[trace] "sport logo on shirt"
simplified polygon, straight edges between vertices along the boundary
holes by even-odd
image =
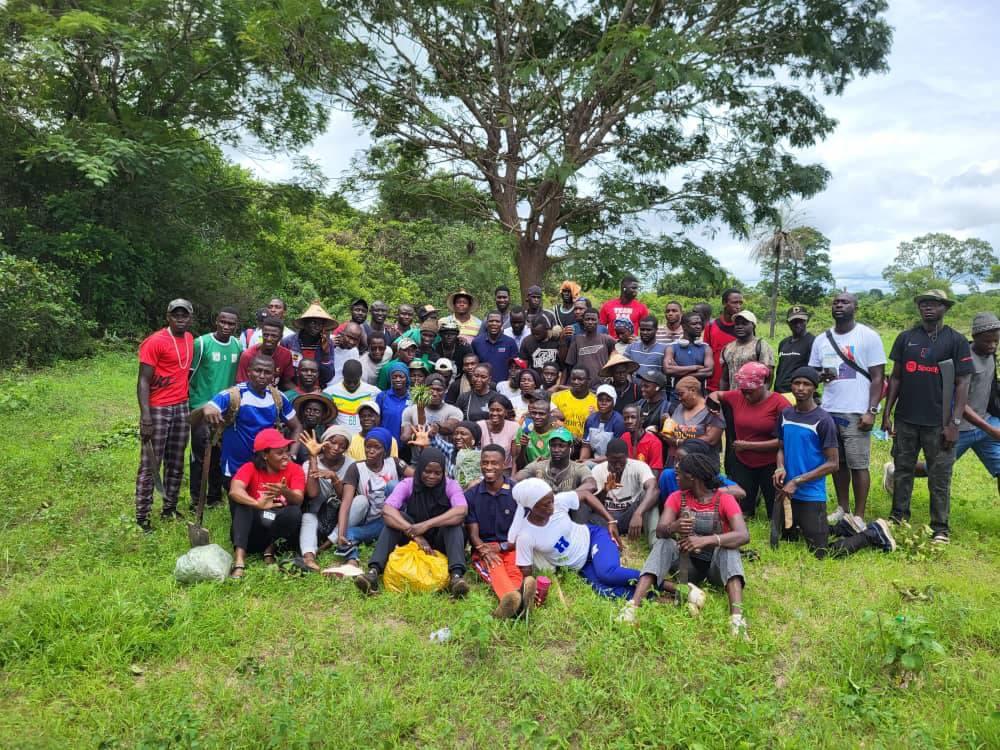
[[[556,550],[560,553],[564,553],[569,546],[569,542],[562,536],[560,536],[559,540],[553,545]]]

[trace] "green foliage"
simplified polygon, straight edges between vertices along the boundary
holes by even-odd
[[[830,269],[830,258],[829,254],[830,242],[822,233],[811,227],[801,227],[793,231],[802,250],[801,258],[790,258],[782,260],[778,286],[781,297],[793,304],[814,306],[825,300],[833,289],[835,281]],[[775,261],[773,256],[761,260],[762,279],[759,286],[763,293],[770,296],[772,292]]]
[[[910,560],[926,561],[940,556],[942,550],[941,546],[933,543],[933,531],[928,525],[916,526],[904,521],[895,525],[893,534],[897,544],[897,550]]]
[[[884,269],[883,276],[899,293],[910,292],[916,273],[930,279],[946,280],[949,290],[954,283],[965,283],[972,292],[978,291],[980,282],[990,281],[999,258],[989,242],[977,238],[958,239],[944,233],[930,233],[900,244],[895,260]],[[942,288],[933,286],[925,288]]]
[[[0,364],[8,365],[17,362],[33,365],[49,363],[60,357],[78,356],[87,350],[94,325],[82,313],[75,299],[76,293],[68,274],[47,265],[16,257],[0,250],[0,319],[5,323],[6,331],[0,342]]]
[[[944,655],[945,649],[938,641],[936,632],[923,617],[902,614],[887,618],[881,614],[868,610],[863,614],[862,621],[867,644],[876,650],[881,661],[881,666],[887,669],[901,681],[922,671],[928,659],[935,655]]]

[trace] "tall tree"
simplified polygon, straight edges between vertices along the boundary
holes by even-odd
[[[804,257],[804,250],[802,244],[802,228],[794,225],[795,219],[792,213],[786,211],[779,214],[777,222],[771,226],[763,225],[757,232],[758,237],[751,251],[751,258],[767,269],[772,275],[770,290],[770,337],[774,336],[776,321],[777,302],[780,291],[781,271],[783,267],[794,261],[801,261]]]
[[[801,248],[801,257],[790,256],[782,259],[783,267],[778,286],[780,296],[792,303],[806,305],[816,305],[827,295],[834,285],[835,281],[831,271],[829,250],[831,242],[821,232],[811,227],[801,227],[790,231],[794,239]],[[761,269],[765,279],[772,279],[766,286],[766,294],[773,295],[773,278],[776,270],[773,258],[767,258],[761,264]]]
[[[964,283],[973,291],[978,291],[979,283],[992,280],[994,266],[1000,262],[992,246],[987,241],[976,238],[961,240],[943,233],[930,233],[899,244],[895,260],[883,270],[883,277],[896,287],[895,277],[904,276],[919,268],[927,269],[931,277],[947,280],[952,284]]]
[[[839,94],[854,77],[884,70],[892,32],[884,19],[885,0],[718,0],[698,3],[656,0],[586,0],[574,4],[547,0],[444,0],[342,0],[339,8],[349,22],[346,34],[366,54],[336,81],[336,90],[379,141],[397,141],[427,153],[430,160],[484,186],[488,197],[477,208],[514,235],[522,290],[539,280],[558,259],[551,251],[590,234],[613,233],[639,212],[662,211],[685,226],[719,219],[742,236],[787,196],[810,196],[823,188],[829,175],[821,166],[800,164],[787,148],[812,145],[836,126],[817,100],[818,93]]]

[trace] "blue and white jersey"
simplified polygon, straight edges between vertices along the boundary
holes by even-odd
[[[781,412],[777,428],[777,437],[781,440],[784,454],[784,466],[786,470],[786,481],[817,468],[825,462],[824,450],[838,447],[838,439],[836,426],[830,414],[819,407],[805,413],[798,412],[794,406],[790,406]],[[826,502],[826,477],[800,484],[793,496],[794,501]]]
[[[253,443],[256,436],[260,431],[275,425],[275,402],[269,390],[265,389],[262,395],[251,389],[247,382],[239,383],[240,406],[235,423],[224,430],[222,438],[220,459],[223,475],[232,477],[242,465],[253,458]],[[228,389],[215,395],[211,401],[224,415],[228,412],[230,401],[230,392]],[[296,415],[290,401],[281,394],[282,414],[282,421],[286,423]]]

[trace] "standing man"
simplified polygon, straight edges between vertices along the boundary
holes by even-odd
[[[743,297],[740,290],[733,288],[725,290],[722,294],[722,310],[719,318],[710,321],[706,316],[702,318],[704,328],[703,333],[703,340],[712,350],[714,359],[712,374],[708,377],[706,388],[709,392],[720,390],[720,384],[722,377],[722,364],[721,359],[722,351],[726,345],[736,339],[734,316],[743,309]]]
[[[524,306],[529,323],[534,320],[536,316],[540,315],[544,316],[550,329],[556,325],[555,319],[551,311],[542,310],[542,290],[540,286],[534,285],[528,288],[524,302]]]
[[[371,325],[364,325],[366,336],[369,339],[373,333],[379,333],[388,338],[391,334],[391,330],[386,324],[389,310],[388,305],[383,301],[377,300],[372,303],[370,310]]]
[[[518,348],[514,339],[502,333],[503,323],[502,313],[498,311],[491,311],[486,316],[485,323],[486,331],[472,339],[471,347],[481,363],[489,364],[494,382],[499,383],[506,381],[509,376],[509,361],[518,355]]]
[[[335,338],[336,345],[333,349],[333,367],[336,374],[333,379],[342,379],[344,368],[347,362],[352,361],[360,362],[362,343],[364,339],[364,333],[361,325],[352,320],[344,324]]]
[[[409,304],[400,304],[397,309],[396,321],[392,327],[388,329],[387,344],[391,345],[401,336],[406,335],[413,330],[413,321],[416,314],[413,306]]]
[[[191,412],[201,408],[217,394],[235,384],[242,347],[234,335],[239,322],[239,313],[234,307],[223,307],[216,316],[216,331],[201,336],[194,340],[194,352],[189,374],[189,394],[188,405]],[[199,498],[203,471],[208,471],[207,506],[214,507],[221,504],[222,476],[220,462],[221,446],[213,446],[208,467],[203,466],[205,449],[211,437],[211,432],[207,424],[200,421],[190,427],[191,447],[189,459],[190,489],[191,506],[193,511]]]
[[[502,316],[502,330],[506,328],[510,325],[511,302],[509,287],[502,285],[496,288],[494,294],[495,308]],[[485,319],[480,327],[478,335],[485,333],[486,329]]]
[[[662,372],[663,362],[667,344],[657,341],[657,331],[658,321],[654,315],[649,315],[639,322],[639,338],[630,342],[623,355],[639,364],[639,371],[644,373],[651,372]]]
[[[250,329],[241,336],[242,349],[247,350],[262,343],[262,322],[266,317],[278,320],[282,326],[281,339],[291,335],[296,332],[284,325],[287,309],[286,303],[280,298],[275,297],[271,299],[263,310],[266,314],[258,319],[258,325],[256,329]]]
[[[638,280],[633,275],[627,275],[622,278],[619,298],[610,300],[604,303],[600,309],[599,322],[607,326],[610,335],[615,336],[614,329],[614,321],[623,318],[629,319],[632,323],[633,331],[637,330],[641,320],[649,315],[649,311],[646,305],[637,300],[639,288]]]
[[[895,467],[891,521],[909,520],[913,481],[918,453],[922,450],[926,461],[930,499],[930,521],[934,543],[945,544],[949,543],[950,486],[958,436],[968,397],[970,378],[974,370],[970,348],[965,338],[942,322],[946,312],[954,303],[944,291],[934,289],[914,297],[922,323],[897,336],[889,355],[894,364],[882,420],[883,429],[894,436],[893,453]]]
[[[438,327],[439,343],[434,347],[433,356],[434,361],[443,358],[450,360],[453,364],[453,371],[457,372],[461,369],[465,357],[473,352],[470,346],[459,340],[459,326],[455,321],[444,320]]]
[[[503,334],[514,339],[519,348],[523,341],[531,332],[527,330],[526,323],[526,314],[524,310],[521,306],[515,306],[510,309],[508,327],[503,329]]]
[[[610,335],[597,332],[599,313],[590,307],[584,314],[584,333],[573,337],[571,341],[563,339],[560,345],[560,358],[569,369],[579,367],[586,370],[591,387],[600,384],[600,372],[615,350],[615,341]]]
[[[574,301],[580,297],[581,288],[579,284],[567,279],[562,282],[559,292],[560,303],[558,303],[552,308],[552,312],[557,324],[564,328],[573,325],[575,321],[574,310]]]
[[[261,334],[261,343],[251,347],[243,352],[240,357],[236,378],[237,382],[246,382],[249,378],[249,365],[258,354],[263,354],[272,360],[272,375],[274,379],[273,384],[285,390],[294,386],[294,371],[292,353],[280,343],[283,326],[279,319],[269,317],[263,320],[258,329]]]
[[[724,347],[721,357],[723,372],[721,380],[721,390],[728,390],[735,374],[747,362],[757,362],[769,368],[768,384],[773,376],[774,364],[774,354],[769,344],[755,335],[755,329],[757,320],[754,314],[748,311],[741,311],[735,314],[733,328],[736,338]]]
[[[655,339],[657,343],[668,344],[679,340],[683,337],[682,317],[684,313],[681,304],[676,301],[669,301],[665,308],[665,326],[657,329]]]
[[[381,367],[391,360],[391,353],[387,346],[386,334],[375,330],[369,337],[369,349],[361,358],[363,373],[362,379],[367,383],[373,385],[377,384]]]
[[[663,372],[675,382],[686,376],[696,377],[701,383],[704,392],[706,382],[714,371],[714,357],[710,346],[702,341],[703,322],[701,314],[692,310],[682,316],[683,338],[666,345],[662,367]]]
[[[871,432],[882,396],[886,357],[881,337],[871,328],[856,322],[857,298],[849,292],[839,292],[832,301],[833,327],[814,339],[808,361],[809,366],[820,370],[822,380],[825,384],[823,394],[823,407],[832,417],[837,427],[840,456],[838,472],[833,476],[839,508],[827,518],[830,525],[836,525],[843,517],[856,532],[864,528],[864,518],[870,487],[870,450]],[[852,485],[855,499],[854,515],[850,514],[850,492]]]
[[[177,509],[178,497],[183,474],[183,458],[188,439],[189,390],[188,371],[192,365],[194,342],[188,330],[192,319],[193,305],[185,299],[175,299],[167,305],[167,326],[150,335],[140,344],[137,395],[140,413],[141,458],[136,483],[136,522],[144,532],[152,531],[149,516],[152,510],[154,477],[163,466],[163,505],[160,518],[171,519],[181,516]]]
[[[559,362],[559,350],[561,342],[559,338],[550,336],[550,326],[547,318],[540,314],[531,319],[530,335],[524,338],[519,349],[519,357],[527,362],[532,369],[540,372],[546,364]]]
[[[996,354],[1000,337],[1000,321],[994,313],[985,312],[977,314],[973,320],[971,332],[973,337],[971,350],[974,369],[969,390],[969,396],[959,434],[956,461],[970,448],[975,452],[986,469],[997,481],[1000,493],[1000,384],[997,379]]]
[[[315,360],[319,366],[320,382],[324,388],[334,378],[335,372],[333,351],[334,347],[333,340],[324,330],[337,321],[327,313],[318,300],[314,301],[296,321],[298,332],[282,339],[281,345],[291,352],[293,368],[296,372],[300,363],[304,359]]]
[[[810,357],[815,336],[806,330],[810,315],[804,307],[796,305],[788,309],[786,321],[792,335],[781,340],[778,347],[777,361],[773,391],[784,394],[791,392],[791,373],[803,365],[817,366],[811,364]]]
[[[439,321],[442,323],[453,322],[458,325],[460,338],[467,344],[478,335],[482,321],[472,314],[476,307],[476,299],[463,288],[447,296],[446,303],[452,314]]]
[[[359,360],[347,360],[343,368],[341,378],[328,386],[323,392],[331,397],[337,409],[336,424],[346,428],[353,434],[361,433],[361,426],[358,414],[359,406],[368,401],[374,401],[381,391],[375,386],[362,382],[362,366]]]

